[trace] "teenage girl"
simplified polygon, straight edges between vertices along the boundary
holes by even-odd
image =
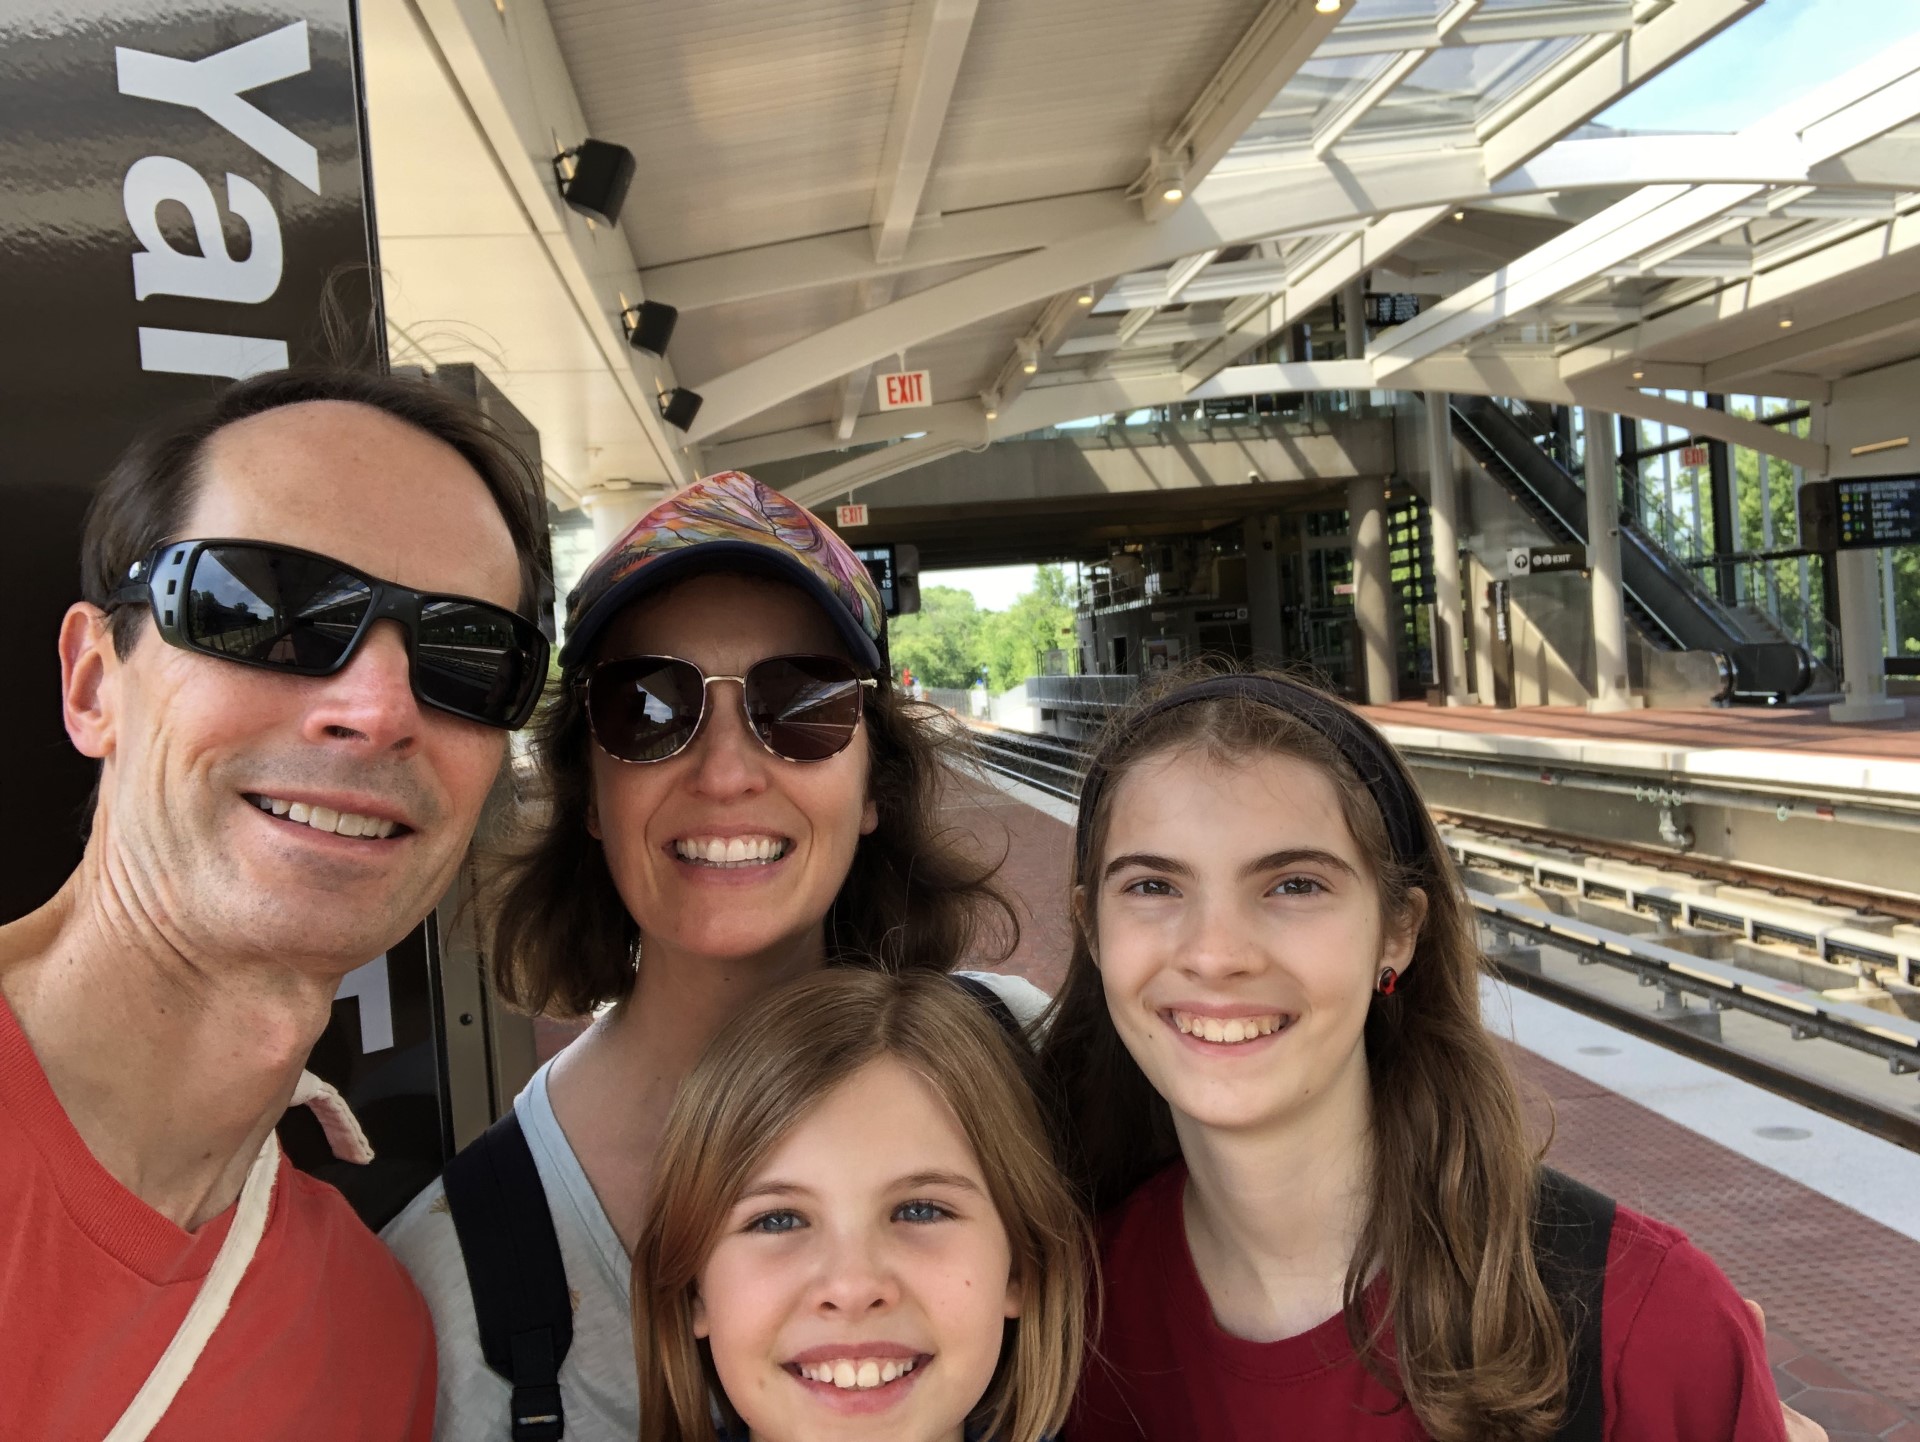
[[[678,1092],[660,1148],[631,1280],[641,1442],[714,1442],[716,1409],[726,1438],[770,1442],[884,1438],[891,1442],[1039,1442],[1063,1423],[1079,1372],[1090,1241],[1069,1187],[1060,1174],[1015,1044],[984,1006],[947,976],[848,970],[825,971],[761,999],[720,1033]]]
[[[1509,1073],[1480,1017],[1481,960],[1472,916],[1435,829],[1397,755],[1354,711],[1292,680],[1263,675],[1204,678],[1135,705],[1099,745],[1081,796],[1075,868],[1078,937],[1043,1059],[1102,1220],[1105,1314],[1067,1438],[1241,1439],[1661,1439],[1774,1442],[1787,1436],[1759,1331],[1724,1275],[1679,1232],[1541,1169]]]

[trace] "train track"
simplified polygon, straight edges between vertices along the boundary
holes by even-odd
[[[1889,1105],[1715,1038],[1698,1027],[1700,1016],[1735,1012],[1779,1025],[1795,1040],[1818,1038],[1884,1062],[1893,1075],[1920,1074],[1920,1025],[1855,1004],[1828,1002],[1817,993],[1673,950],[1640,936],[1621,934],[1470,888],[1469,896],[1486,925],[1507,937],[1629,975],[1668,998],[1689,997],[1706,1007],[1683,1026],[1550,972],[1522,947],[1496,947],[1490,957],[1504,981],[1695,1058],[1912,1150],[1920,1151],[1920,1118],[1912,1107]],[[1702,863],[1630,846],[1602,845],[1486,818],[1445,815],[1442,819],[1533,844],[1740,885],[1826,906],[1850,905],[1907,920],[1905,901],[1821,881],[1750,872],[1722,863]],[[970,722],[968,728],[979,765],[1064,800],[1076,800],[1085,757],[1081,748],[1067,742]],[[1462,852],[1462,864],[1478,859]]]

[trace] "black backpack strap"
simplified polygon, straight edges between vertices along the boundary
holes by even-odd
[[[531,1151],[512,1109],[446,1165],[443,1182],[470,1284],[483,1356],[490,1369],[513,1386],[510,1417],[513,1442],[561,1442],[565,1425],[557,1374],[572,1342],[573,1326],[569,1287],[548,1203]]]
[[[1024,1046],[1028,1045],[1024,1030],[1006,1002],[993,988],[977,978],[953,973],[949,978],[982,1005],[1000,1026]]]
[[[1534,1259],[1546,1286],[1561,1311],[1568,1341],[1568,1408],[1556,1434],[1557,1442],[1604,1442],[1605,1402],[1602,1384],[1602,1307],[1607,1261],[1616,1208],[1614,1200],[1550,1168],[1539,1168],[1538,1201],[1534,1231]]]

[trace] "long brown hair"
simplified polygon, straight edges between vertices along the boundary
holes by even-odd
[[[1171,1112],[1128,1053],[1109,1016],[1091,947],[1098,867],[1117,783],[1147,759],[1190,749],[1230,766],[1273,755],[1316,766],[1335,786],[1345,821],[1378,886],[1387,926],[1407,925],[1417,888],[1427,905],[1411,960],[1391,997],[1375,997],[1363,1031],[1371,1092],[1374,1159],[1364,1228],[1344,1282],[1344,1315],[1355,1350],[1376,1375],[1397,1386],[1435,1442],[1537,1442],[1550,1436],[1567,1400],[1567,1343],[1561,1318],[1535,1264],[1531,1245],[1539,1151],[1529,1142],[1515,1082],[1480,1019],[1478,982],[1486,966],[1472,916],[1446,850],[1397,757],[1380,742],[1393,774],[1383,783],[1408,789],[1416,857],[1396,856],[1380,808],[1353,765],[1326,734],[1288,711],[1246,695],[1204,700],[1153,713],[1153,702],[1197,678],[1190,672],[1176,676],[1115,717],[1096,746],[1093,763],[1109,778],[1095,802],[1084,876],[1076,862],[1076,937],[1041,1058],[1061,1144],[1075,1159],[1094,1207],[1109,1208],[1180,1154]],[[1389,1280],[1389,1303],[1383,1315],[1365,1303],[1367,1281],[1377,1269]],[[1394,1360],[1383,1355],[1390,1323]]]
[[[954,777],[949,757],[960,744],[944,714],[906,701],[884,676],[865,708],[870,758],[867,791],[878,811],[877,829],[861,839],[848,874],[825,920],[827,962],[945,969],[973,955],[1002,960],[1018,945],[1018,918],[993,878],[999,863],[968,852],[962,834],[940,822],[940,810]],[[578,1015],[627,997],[634,985],[633,959],[641,930],[616,889],[601,844],[587,832],[593,743],[572,672],[564,672],[531,726],[531,775],[521,780],[522,841],[497,863],[484,907],[490,964],[498,993],[526,1011]]]
[[[709,1347],[692,1334],[696,1282],[734,1205],[765,1158],[809,1111],[871,1062],[893,1057],[925,1079],[953,1112],[980,1164],[989,1196],[1009,1239],[1022,1314],[1008,1325],[999,1366],[973,1417],[989,1436],[1009,1442],[1038,1442],[1061,1427],[1078,1382],[1092,1250],[1085,1219],[1053,1157],[1043,1119],[1015,1044],[976,1001],[941,976],[836,970],[812,975],[763,997],[718,1035],[677,1095],[657,1157],[645,1224],[635,1253],[631,1294],[640,1395],[641,1442],[713,1442],[710,1397],[721,1402],[729,1423],[740,1424],[714,1371]]]

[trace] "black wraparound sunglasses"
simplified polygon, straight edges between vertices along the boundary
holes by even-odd
[[[692,662],[670,656],[644,655],[611,659],[594,666],[579,683],[592,735],[607,755],[624,762],[644,764],[667,760],[691,746],[706,716],[708,687],[721,680],[740,684],[744,718],[750,731],[768,752],[781,759],[799,762],[826,760],[850,745],[863,715],[865,690],[878,686],[876,679],[861,676],[850,660],[830,655],[773,656],[750,665],[743,676],[708,676]]]
[[[343,668],[377,620],[394,619],[407,634],[412,694],[425,705],[496,728],[517,729],[530,717],[545,679],[549,643],[534,623],[507,608],[468,597],[422,592],[364,574],[332,558],[286,546],[247,540],[183,540],[163,544],[132,565],[108,605],[148,604],[162,639],[179,648],[250,666],[304,676],[327,676]]]

